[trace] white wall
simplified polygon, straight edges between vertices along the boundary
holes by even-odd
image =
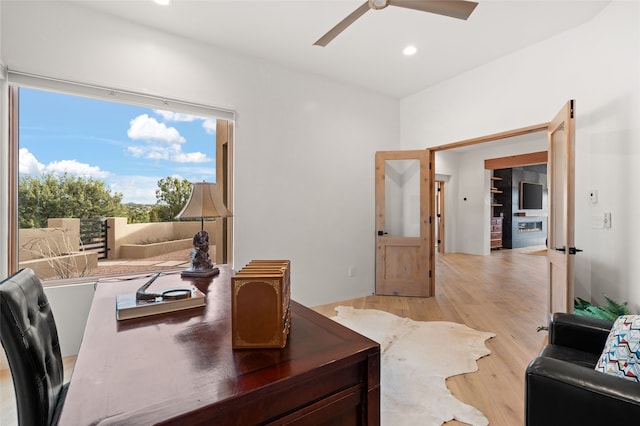
[[[322,78],[177,38],[95,13],[73,5],[48,2],[2,2],[2,59],[12,69],[70,80],[126,89],[232,109],[237,112],[235,155],[234,256],[236,267],[256,258],[287,258],[292,260],[292,297],[308,306],[372,293],[374,282],[374,151],[396,149],[399,145],[399,101]],[[350,266],[354,267],[355,277],[346,275]]]
[[[576,245],[586,251],[576,257],[576,294],[603,302],[602,293],[621,301],[628,301],[633,311],[640,311],[640,263],[637,258],[640,241],[640,226],[635,218],[640,208],[640,200],[636,196],[640,191],[640,61],[640,3],[633,1],[614,1],[590,22],[526,49],[495,61],[402,100],[401,105],[402,149],[415,149],[458,141],[549,121],[569,99],[576,99],[577,122],[576,141]],[[612,212],[612,229],[592,229],[592,216]],[[593,188],[599,191],[599,204],[590,204],[588,194]],[[460,222],[470,221],[465,211],[460,211]]]

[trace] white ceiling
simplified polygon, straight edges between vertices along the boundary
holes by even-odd
[[[609,1],[580,0],[539,0],[482,0],[467,21],[391,6],[379,11],[370,10],[325,47],[313,46],[315,41],[366,0],[173,0],[170,6],[158,6],[150,0],[76,0],[83,6],[164,31],[216,46],[237,53],[257,57],[298,69],[312,72],[398,98],[406,96],[588,21],[602,10]],[[408,43],[418,47],[418,54],[406,58],[401,51]]]

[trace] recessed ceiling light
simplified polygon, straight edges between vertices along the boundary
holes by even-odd
[[[170,4],[171,2],[171,0],[152,0],[157,4],[165,6]]]
[[[417,48],[414,46],[410,45],[410,46],[405,47],[403,51],[403,54],[407,56],[411,56],[415,54],[417,52]]]

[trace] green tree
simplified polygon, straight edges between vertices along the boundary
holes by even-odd
[[[175,220],[175,216],[180,212],[188,200],[193,185],[186,179],[181,179],[173,177],[168,177],[159,180],[156,192],[157,203],[150,213],[150,217],[151,221],[171,221]]]
[[[28,176],[20,176],[18,194],[19,228],[46,227],[48,218],[85,218],[117,216],[122,214],[121,202],[122,198],[122,193],[112,193],[104,182],[90,178],[82,178],[66,174],[60,175],[53,175],[49,174],[38,177]]]
[[[123,211],[128,219],[128,223],[146,223],[150,222],[150,215],[151,209],[149,206],[136,204],[123,204]]]

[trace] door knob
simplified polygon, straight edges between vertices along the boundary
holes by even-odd
[[[578,249],[574,247],[570,247],[569,250],[569,254],[574,255],[578,253],[579,252],[583,252],[583,250],[582,249]],[[555,248],[556,251],[563,252],[563,253],[567,251],[565,247],[564,246],[560,248]]]

